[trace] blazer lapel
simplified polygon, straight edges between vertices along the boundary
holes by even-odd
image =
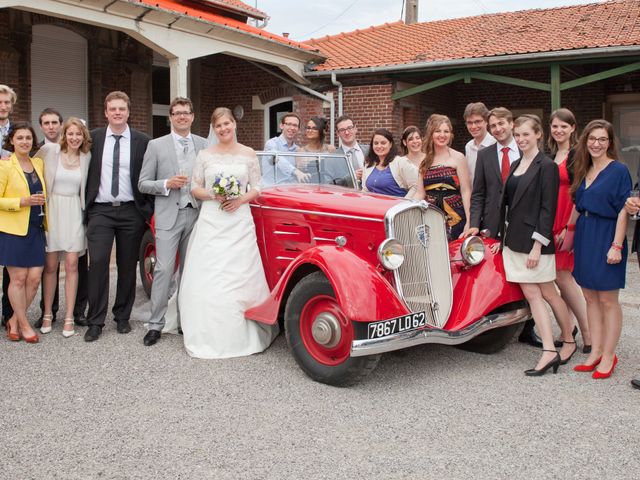
[[[170,161],[174,171],[174,175],[178,174],[180,169],[173,138],[171,134],[167,135],[164,147],[168,153]],[[193,144],[195,145],[196,152],[197,154],[197,145]]]
[[[517,203],[521,200],[524,194],[533,180],[535,179],[540,168],[542,152],[540,152],[534,159],[525,173],[521,176],[512,202],[510,206],[513,209]],[[511,176],[518,166],[514,164],[514,167],[511,172]],[[516,163],[520,164],[522,157]]]
[[[499,185],[502,184],[502,174],[499,165],[501,165],[501,159],[496,146],[488,147],[489,148],[493,148],[496,153],[494,157],[494,161],[489,162],[490,164],[490,168],[498,182]]]

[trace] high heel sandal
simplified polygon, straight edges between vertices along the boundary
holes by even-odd
[[[604,379],[609,378],[612,374],[616,366],[618,361],[617,356],[614,355],[614,358],[613,363],[611,369],[607,372],[601,372],[597,370],[593,371],[592,378],[595,379]]]
[[[62,333],[63,337],[68,338],[74,335],[75,333],[74,329],[69,330],[65,330],[64,327],[68,325],[74,325],[74,319],[72,318],[65,318]]]
[[[13,330],[10,322],[7,322],[6,327],[7,332],[6,335],[9,340],[15,342],[20,341],[21,337],[20,336],[19,329],[17,326],[15,332]]]
[[[561,358],[560,364],[563,365],[567,364],[571,359],[573,355],[577,352],[577,346],[575,346],[573,352],[565,359],[563,359]],[[575,345],[577,343],[574,341],[570,342],[568,341],[564,341],[565,344],[571,344]]]
[[[41,333],[44,334],[50,333],[52,330],[53,315],[51,314],[43,314],[42,320],[43,324],[40,328]],[[48,322],[48,326],[43,325],[46,322]]]
[[[543,348],[543,352],[555,352],[556,356],[553,359],[540,369],[529,369],[524,372],[526,376],[540,376],[544,375],[549,368],[553,368],[553,373],[556,374],[559,367],[561,363],[560,354],[555,350],[544,350]]]
[[[30,343],[34,344],[39,342],[39,338],[37,334],[37,333],[34,332],[33,336],[28,337],[23,334],[20,328],[19,327],[19,331],[22,338],[26,343]]]
[[[601,361],[602,360],[602,356],[601,356],[592,364],[582,364],[576,365],[573,369],[574,371],[579,372],[590,372],[594,371]]]
[[[554,346],[558,348],[563,346],[563,343],[566,343],[562,340],[555,340],[554,342]],[[572,335],[574,342],[578,332],[578,327],[574,325],[574,328],[572,332]],[[571,342],[565,342],[568,343],[573,343]]]

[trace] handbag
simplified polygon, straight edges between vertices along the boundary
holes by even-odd
[[[559,251],[565,252],[569,252],[573,251],[574,244],[575,230],[568,230],[567,228],[564,239],[560,245],[559,247]]]

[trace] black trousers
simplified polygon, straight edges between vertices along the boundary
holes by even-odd
[[[84,315],[87,307],[87,256],[86,254],[78,258],[78,285],[73,314],[75,318]],[[9,276],[7,268],[3,267],[2,290],[2,313],[3,319],[9,319],[13,314],[13,309],[10,303],[8,295]],[[59,279],[60,266],[58,266],[56,277],[56,286],[53,303],[52,311],[55,318],[59,309]],[[41,288],[41,298],[40,302],[41,318],[44,311],[44,290]]]
[[[112,248],[115,238],[116,250],[117,278],[116,298],[112,310],[115,321],[129,320],[135,299],[136,285],[136,269],[140,244],[145,228],[145,221],[133,202],[127,202],[117,206],[97,203],[92,205],[88,211],[87,237],[90,260],[88,279],[89,286],[88,295],[89,302],[88,321],[90,325],[104,326],[108,307],[109,291],[109,270]]]

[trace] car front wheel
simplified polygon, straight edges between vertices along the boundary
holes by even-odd
[[[153,278],[153,273],[156,261],[155,239],[151,230],[147,229],[144,234],[139,249],[139,273],[142,285],[147,296],[150,297]]]
[[[381,356],[350,357],[350,351],[353,338],[353,327],[336,300],[332,286],[322,272],[315,272],[303,278],[293,289],[288,299],[285,310],[285,331],[288,344],[296,361],[305,373],[315,381],[336,386],[348,386],[358,382],[375,368]]]

